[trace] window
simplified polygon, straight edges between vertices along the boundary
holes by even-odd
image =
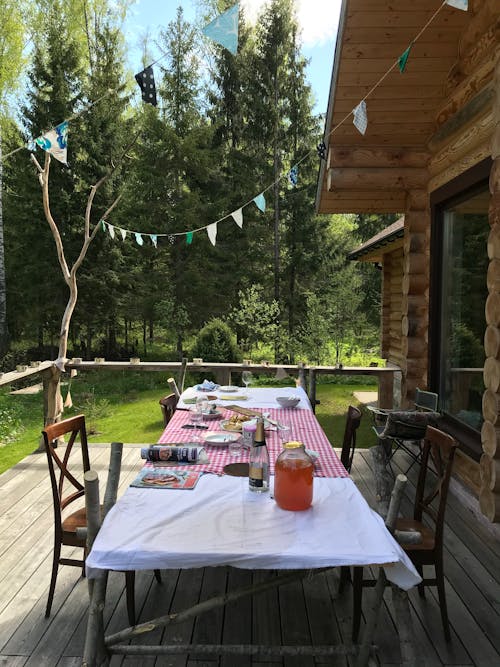
[[[464,448],[477,457],[481,449],[479,435],[482,423],[483,368],[485,359],[484,350],[484,334],[486,326],[484,311],[487,295],[486,276],[488,267],[487,242],[490,229],[488,222],[489,193],[487,183],[484,178],[460,192],[444,198],[434,206],[432,242],[433,271],[431,278],[431,342],[430,375],[432,389],[438,392],[441,410],[450,429],[460,442],[469,442]]]

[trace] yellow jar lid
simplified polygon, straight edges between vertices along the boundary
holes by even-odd
[[[283,445],[285,449],[291,449],[301,447],[303,446],[303,443],[300,441],[291,441],[284,443],[284,445]]]

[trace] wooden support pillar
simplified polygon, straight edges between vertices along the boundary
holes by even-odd
[[[302,388],[307,394],[307,382],[305,364],[301,361],[298,365],[298,373],[297,386]]]
[[[484,421],[481,433],[483,452],[480,465],[481,475],[481,486],[479,496],[479,502],[482,513],[492,522],[500,522],[500,449],[498,437],[500,432],[500,262],[500,85],[500,57],[498,55],[495,66],[493,107],[494,129],[491,145],[491,154],[493,161],[489,182],[489,186],[491,197],[489,209],[489,221],[491,229],[488,240],[487,249],[490,262],[487,275],[488,297],[485,309],[487,325],[484,338],[484,343],[486,358],[483,374],[486,389],[483,396],[483,413]]]
[[[404,239],[402,320],[401,324],[403,365],[402,406],[407,406],[413,401],[415,387],[427,387],[428,348],[427,343],[428,321],[428,294],[430,267],[429,243],[430,239],[430,211],[427,193],[422,190],[413,190],[408,193],[405,214],[405,230]]]

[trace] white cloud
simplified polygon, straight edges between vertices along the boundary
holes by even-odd
[[[340,10],[341,0],[295,0],[298,21],[302,31],[302,39],[304,46],[309,47],[320,45],[326,41],[334,38],[336,34]],[[249,21],[254,22],[260,10],[267,0],[240,0],[245,9],[245,15]]]

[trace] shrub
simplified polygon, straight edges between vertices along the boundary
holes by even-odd
[[[208,362],[237,362],[241,360],[242,354],[236,343],[235,335],[227,324],[219,318],[212,318],[200,331],[197,336],[193,347],[191,351],[192,357],[199,357]]]

